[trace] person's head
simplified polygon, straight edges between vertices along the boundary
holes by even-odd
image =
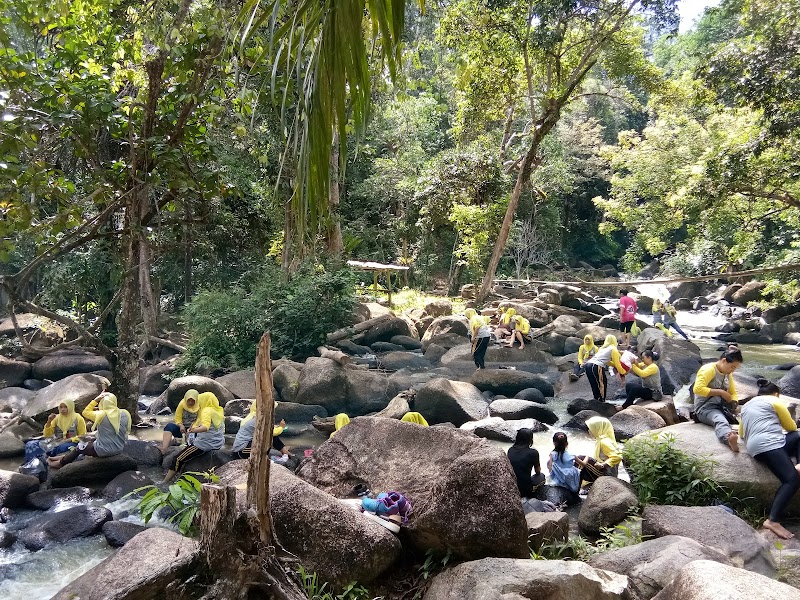
[[[464,311],[464,316],[469,320],[471,320],[477,314],[476,310],[472,308],[469,308]]]
[[[60,415],[66,416],[71,412],[69,407],[66,402],[67,401],[64,401],[59,404],[58,411]],[[73,403],[73,408],[74,406],[74,401]]]
[[[651,350],[645,350],[641,355],[642,360],[647,366],[658,360],[659,357],[658,353]]]
[[[590,347],[594,346],[594,340],[592,335],[585,335],[584,338],[584,345],[590,348]]]
[[[729,350],[724,353],[717,363],[717,370],[724,374],[731,374],[739,368],[743,363],[743,357],[740,350],[736,349],[737,350]]]
[[[210,392],[205,392],[198,395],[198,403],[201,410],[206,408],[219,409],[221,408],[217,397],[214,393]]]
[[[525,428],[518,430],[514,444],[516,446],[531,447],[533,443],[533,433],[532,429]]]
[[[628,292],[628,290],[623,288],[624,289],[620,289],[619,292],[620,297],[622,297],[627,296]]]
[[[554,451],[561,455],[566,449],[568,445],[568,441],[567,434],[563,432],[556,432],[553,436]]]
[[[505,313],[508,318],[511,318],[515,316],[516,315],[516,311],[513,307],[509,307],[506,311]]]
[[[610,334],[608,335],[607,335],[604,341],[603,347],[617,347],[618,343],[617,339],[614,335]]]
[[[768,380],[764,378],[760,378],[757,380],[758,390],[758,395],[762,396],[767,395],[780,396],[780,389],[775,383]]]
[[[184,399],[185,403],[189,408],[193,408],[197,405],[198,401],[199,393],[196,389],[190,389],[185,392]]]
[[[109,410],[117,408],[117,398],[113,393],[104,392],[99,404],[99,408],[102,410]]]
[[[607,418],[597,416],[599,417],[592,417],[586,421],[586,425],[591,436],[596,439],[603,437],[607,437],[613,440],[615,439],[615,435],[613,426]]]

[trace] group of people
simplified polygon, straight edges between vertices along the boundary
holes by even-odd
[[[563,488],[569,492],[570,503],[577,502],[582,491],[586,491],[591,484],[602,476],[617,476],[619,463],[623,460],[621,450],[616,441],[613,426],[609,420],[603,417],[592,417],[585,422],[589,433],[595,440],[595,448],[592,456],[574,456],[568,452],[568,435],[560,430],[553,435],[553,449],[549,454],[547,465],[552,485]],[[523,499],[532,498],[539,487],[545,483],[546,478],[541,469],[539,452],[533,448],[533,433],[531,429],[519,429],[515,442],[509,449],[507,455],[512,467],[520,494]]]
[[[491,317],[479,314],[475,309],[470,308],[463,312],[468,321],[468,333],[472,344],[471,351],[474,363],[478,369],[485,369],[485,356],[493,334],[501,344],[511,347],[518,341],[522,350],[525,346],[525,342],[531,340],[530,333],[531,327],[528,319],[516,313],[515,308],[508,308],[500,311],[497,315],[497,322],[496,327],[492,328]]]

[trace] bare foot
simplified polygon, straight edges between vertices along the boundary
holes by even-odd
[[[739,451],[738,440],[738,436],[735,432],[731,432],[728,436],[728,444],[730,448],[733,452],[738,453]]]
[[[795,467],[796,471],[797,469],[798,474],[800,474],[800,463],[798,463]]]
[[[61,463],[60,458],[56,458],[48,457],[47,461],[48,463],[48,467],[56,470],[62,467]]]
[[[785,528],[779,523],[766,519],[763,524],[763,527],[771,531],[781,539],[790,539],[795,537],[794,534],[789,531]]]
[[[615,407],[616,412],[620,412],[620,411],[624,410],[624,407],[620,405],[616,406]]]
[[[524,345],[524,344],[520,346],[520,350],[523,350],[525,346]]]

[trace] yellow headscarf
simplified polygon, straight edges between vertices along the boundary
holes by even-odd
[[[592,349],[595,345],[594,343],[594,339],[592,335],[587,335],[585,336],[584,337],[584,344],[588,350]]]
[[[424,426],[428,426],[428,424],[424,417],[418,412],[407,412],[400,420],[404,422],[413,423]]]
[[[508,307],[504,313],[501,318],[501,323],[506,325],[510,323],[511,319],[516,315],[516,311],[514,308]]]
[[[606,336],[603,346],[603,348],[610,346],[616,347],[618,346],[618,342],[617,338],[613,335],[610,334]]]
[[[123,409],[119,409],[117,405],[117,398],[114,394],[108,393],[104,393],[99,405],[98,412],[103,414],[99,418],[95,420],[94,426],[94,430],[97,430],[99,423],[103,418],[107,419],[114,429],[116,433],[119,433],[122,412],[128,416],[126,429],[130,434],[132,420],[129,412]]]
[[[335,415],[334,419],[335,431],[331,433],[331,437],[342,428],[350,423],[350,419],[348,415],[344,413],[340,413]]]
[[[255,417],[257,413],[257,402],[258,401],[254,400],[251,405],[248,415],[241,422],[240,426],[244,424]],[[285,428],[278,425],[274,425],[273,430],[273,437],[281,435],[285,429]],[[277,400],[274,403],[276,410],[278,406]]]
[[[610,421],[606,418],[597,416],[599,417],[592,417],[585,422],[590,433],[594,436],[596,441],[595,445],[594,458],[600,460],[603,438],[613,447],[618,448],[613,427]]]
[[[199,392],[194,389],[188,389],[183,398],[179,404],[179,406],[182,405],[183,410],[193,414],[198,412],[200,409],[198,398],[199,398]],[[187,399],[194,399],[195,401],[193,407],[188,406]]]
[[[476,310],[472,308],[469,308],[464,311],[464,316],[469,320],[471,320],[477,314]]]
[[[224,421],[224,409],[219,405],[219,401],[215,394],[211,392],[206,392],[199,394],[198,401],[200,408],[198,412],[198,418],[195,422],[196,426],[203,413],[210,414],[210,419],[213,426],[218,428]]]
[[[62,432],[64,436],[67,436],[70,428],[77,420],[78,416],[75,411],[75,401],[70,399],[65,399],[59,403],[66,405],[68,409],[68,415],[63,415],[59,412],[55,419],[55,424]],[[77,432],[77,424],[76,426],[76,434]]]

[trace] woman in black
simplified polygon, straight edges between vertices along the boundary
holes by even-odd
[[[508,457],[516,477],[518,488],[522,498],[532,498],[536,489],[544,483],[546,477],[541,473],[539,455],[538,451],[532,448],[533,430],[522,428],[517,433],[515,443],[508,451]]]

